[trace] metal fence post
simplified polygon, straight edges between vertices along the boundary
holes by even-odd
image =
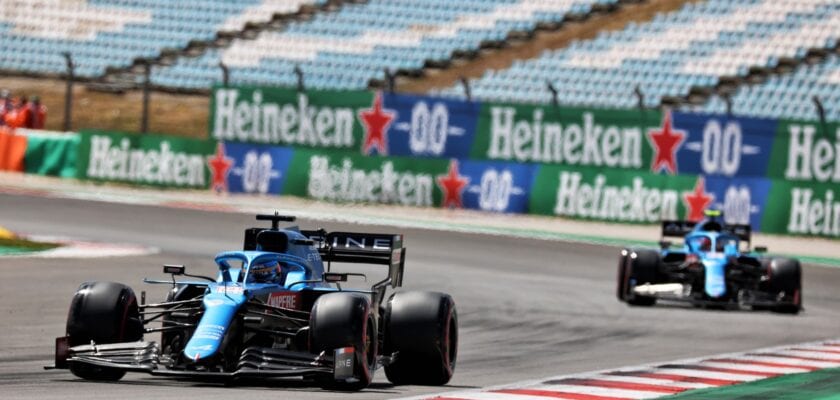
[[[471,90],[469,81],[466,77],[462,76],[459,79],[463,87],[466,99],[471,102],[472,101]]]
[[[74,75],[74,66],[72,56],[69,52],[62,53],[65,59],[67,67],[67,73],[65,97],[63,131],[68,132],[71,130],[72,118],[73,95]]]
[[[296,65],[294,69],[294,73],[296,74],[297,78],[297,88],[298,92],[303,92],[305,89],[304,80],[304,76],[303,72],[300,67]]]
[[[823,134],[824,135],[828,134],[827,129],[825,111],[823,104],[817,95],[815,95],[811,98],[814,104],[819,118]]]
[[[145,62],[144,79],[142,90],[142,103],[141,126],[141,133],[145,135],[148,131],[149,107],[150,87],[151,85],[150,80],[151,70],[152,66],[150,61],[146,60]]]
[[[559,106],[558,93],[557,89],[554,86],[551,82],[552,81],[546,81],[546,84],[548,89],[551,93],[552,97],[552,103],[555,108]]]
[[[219,66],[221,68],[222,72],[222,79],[223,87],[227,88],[229,85],[229,68],[224,64],[225,63],[220,61]]]

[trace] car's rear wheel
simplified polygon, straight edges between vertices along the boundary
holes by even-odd
[[[633,292],[633,287],[647,283],[656,284],[660,260],[660,256],[655,250],[645,249],[629,249],[627,248],[622,250],[618,265],[617,295],[620,300],[635,306],[652,306],[657,302],[655,297],[642,296],[638,295]]]
[[[331,355],[336,349],[353,348],[353,373],[351,378],[338,380],[331,376],[321,377],[317,380],[323,387],[331,389],[353,391],[360,390],[368,386],[372,380],[377,358],[378,332],[375,318],[371,311],[370,301],[366,296],[355,293],[329,293],[319,297],[314,304],[310,317],[310,347],[312,352],[317,354],[324,351]]]
[[[143,328],[135,294],[130,287],[115,282],[89,282],[81,285],[75,294],[71,303],[67,323],[67,334],[70,346],[90,344],[92,340],[97,344],[128,342],[142,340]],[[71,362],[69,368],[72,373],[80,378],[92,380],[114,381],[122,378],[126,372],[118,369]]]
[[[388,380],[395,384],[445,385],[451,379],[456,365],[458,342],[458,324],[455,303],[449,295],[436,292],[411,291],[397,293],[392,296],[387,305],[385,317],[385,336],[384,345],[386,354],[396,354],[395,360],[384,368]]]

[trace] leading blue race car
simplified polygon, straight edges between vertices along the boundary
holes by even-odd
[[[55,365],[47,368],[66,368],[79,377],[90,380],[119,381],[128,372],[145,372],[153,375],[195,378],[215,381],[242,378],[297,377],[312,379],[322,387],[343,390],[361,390],[370,384],[375,370],[383,366],[388,380],[395,384],[445,385],[452,377],[457,357],[458,331],[456,307],[449,294],[420,291],[397,291],[385,301],[387,288],[401,287],[405,257],[402,235],[298,230],[297,226],[279,230],[280,221],[294,221],[294,217],[258,214],[257,219],[271,221],[272,228],[252,228],[245,230],[244,251],[221,252],[214,258],[219,270],[215,278],[187,274],[183,265],[164,265],[164,272],[172,275],[172,280],[143,280],[147,283],[173,285],[165,301],[146,304],[144,291],[139,304],[131,287],[111,282],[90,282],[80,285],[71,302],[65,335],[56,339]],[[388,266],[387,276],[367,290],[342,289],[342,283],[359,274],[330,272],[332,262],[378,264]],[[146,341],[146,335],[161,332],[160,341]],[[195,280],[176,280],[179,275]]]
[[[767,248],[759,247],[750,250],[751,229],[750,225],[731,225],[723,223],[721,211],[708,210],[704,220],[697,223],[686,221],[663,221],[662,226],[662,238],[659,249],[631,248],[622,248],[618,265],[617,296],[619,300],[635,306],[652,306],[658,299],[689,302],[697,306],[707,306],[725,308],[737,308],[746,307],[795,314],[802,310],[801,266],[798,260],[786,258],[763,256]],[[684,237],[684,246],[673,247],[666,237]]]

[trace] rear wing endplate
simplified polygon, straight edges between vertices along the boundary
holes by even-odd
[[[339,262],[387,265],[389,269],[390,284],[394,287],[398,287],[402,285],[406,249],[403,244],[403,235],[395,234],[362,233],[352,232],[327,232],[323,230],[300,230],[303,235],[314,241],[324,262]]]

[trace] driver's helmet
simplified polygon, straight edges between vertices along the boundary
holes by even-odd
[[[711,240],[710,238],[703,236],[705,237],[701,237],[698,241],[698,246],[699,250],[704,251],[710,251],[711,249]]]
[[[253,264],[250,269],[250,274],[253,281],[262,283],[275,281],[280,270],[279,263],[275,260],[271,260],[261,263]]]

